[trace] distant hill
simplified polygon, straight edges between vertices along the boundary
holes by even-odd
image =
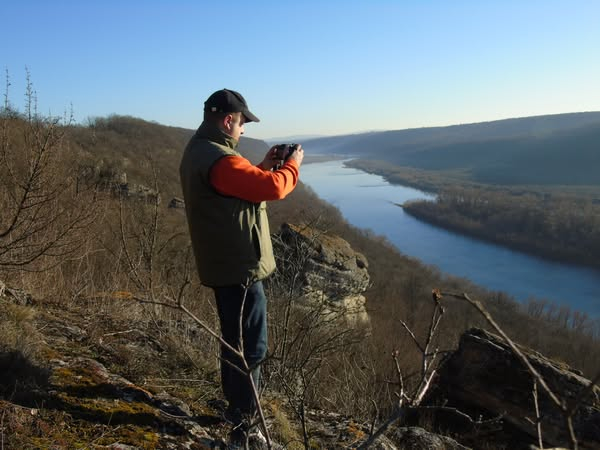
[[[287,143],[306,142],[304,141],[325,137],[321,135],[317,135],[311,134],[309,135],[297,135],[293,136],[277,137],[266,139],[265,142],[270,145],[273,145],[281,143]]]
[[[437,171],[461,171],[475,181],[502,184],[600,184],[600,124],[600,112],[586,112],[510,119],[463,125],[365,133],[314,139],[303,142],[304,148],[310,153],[342,154],[365,159],[381,160],[397,165]]]

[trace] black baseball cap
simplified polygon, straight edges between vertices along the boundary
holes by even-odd
[[[241,112],[244,116],[247,122],[260,122],[260,120],[253,114],[249,111],[247,103],[242,95],[235,91],[227,89],[223,89],[213,93],[205,102],[204,111],[209,112],[228,113]]]

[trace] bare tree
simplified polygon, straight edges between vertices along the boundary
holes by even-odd
[[[10,113],[11,109],[8,98],[8,74],[3,113],[0,117],[0,270],[43,270],[60,263],[63,259],[77,250],[85,238],[85,230],[95,216],[93,205],[95,198],[93,190],[77,193],[75,189],[76,173],[74,166],[77,157],[71,153],[66,137],[67,129],[73,118],[43,117],[37,111],[36,98],[30,78],[27,72],[26,105],[25,114],[21,116]]]
[[[358,448],[367,449],[395,423],[402,420],[410,411],[443,411],[458,417],[465,423],[475,426],[482,426],[499,423],[502,417],[497,417],[486,420],[475,419],[455,408],[444,406],[424,406],[422,403],[436,375],[436,371],[439,364],[438,356],[450,352],[450,349],[441,349],[436,346],[439,336],[440,324],[446,309],[441,302],[444,295],[439,289],[432,289],[432,295],[433,305],[425,337],[420,339],[403,320],[399,321],[421,354],[421,365],[417,383],[412,389],[406,385],[401,366],[398,360],[399,352],[395,350],[392,356],[395,364],[397,379],[396,384],[400,392],[396,392],[397,402],[396,406],[389,416],[380,425],[375,431],[375,419],[370,434]]]

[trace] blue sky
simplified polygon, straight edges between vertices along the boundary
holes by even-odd
[[[40,112],[60,115],[72,107],[76,121],[85,123],[88,117],[116,114],[130,115],[168,125],[196,128],[201,120],[203,101],[214,91],[225,87],[241,91],[261,123],[246,126],[246,136],[265,139],[284,136],[344,134],[372,130],[388,130],[478,122],[512,117],[600,110],[600,2],[595,0],[483,0],[473,1],[395,0],[211,1],[193,0],[177,1],[51,1],[6,0],[1,8],[0,67],[10,75],[9,99],[14,106],[23,109],[26,66],[30,72]]]

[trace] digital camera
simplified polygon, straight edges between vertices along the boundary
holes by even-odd
[[[298,147],[298,144],[292,143],[288,143],[290,144],[279,144],[275,146],[276,152],[276,159],[285,160],[287,160]]]

